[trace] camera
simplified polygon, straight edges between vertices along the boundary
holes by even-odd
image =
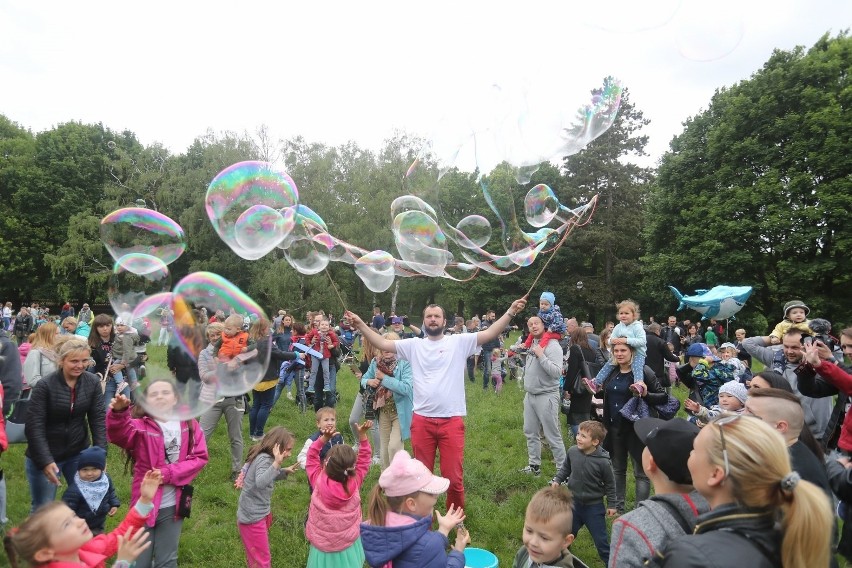
[[[831,323],[827,320],[820,318],[816,318],[810,322],[809,326],[813,334],[809,336],[803,335],[801,340],[803,345],[810,345],[817,341],[821,342],[832,352],[836,350],[838,346],[836,340],[830,335],[831,327]]]

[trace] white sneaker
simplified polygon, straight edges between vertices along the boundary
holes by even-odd
[[[382,462],[380,457],[374,455],[371,461],[371,465],[375,466],[376,465],[381,465]]]
[[[291,391],[287,391],[287,398],[292,401],[293,399],[294,401],[294,397]]]

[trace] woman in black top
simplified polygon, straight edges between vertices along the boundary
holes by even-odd
[[[567,425],[576,439],[579,424],[591,418],[592,393],[585,388],[580,378],[583,359],[587,363],[597,363],[596,351],[590,347],[585,329],[578,327],[569,333],[570,343],[568,365],[564,373],[563,398],[569,393],[571,400],[571,407],[567,417]]]

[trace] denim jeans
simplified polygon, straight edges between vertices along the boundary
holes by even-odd
[[[621,421],[608,426],[608,431],[605,441],[606,448],[610,453],[616,487],[616,502],[614,506],[620,514],[625,511],[627,460],[629,455],[632,462],[635,481],[635,498],[637,503],[648,499],[650,494],[650,482],[643,469],[641,458],[644,446],[636,434],[632,423],[626,420]]]
[[[608,538],[606,520],[606,512],[604,504],[602,501],[596,503],[584,505],[578,501],[574,501],[573,510],[573,525],[572,534],[577,535],[582,525],[587,527],[592,537],[598,553],[605,566],[608,565],[610,549]]]
[[[31,506],[30,513],[33,513],[38,507],[55,499],[58,487],[49,482],[42,469],[39,469],[31,459],[27,457],[25,460],[25,472],[28,480],[31,496]],[[74,485],[75,474],[77,473],[78,454],[61,462],[55,462],[60,472],[58,476],[60,480],[64,477],[69,487]]]
[[[123,382],[123,375],[120,371],[111,376],[107,377],[104,395],[104,400],[106,408],[108,409],[110,403],[117,393],[117,388],[119,383]],[[128,383],[120,393],[130,398],[130,387]]]
[[[273,388],[262,391],[253,390],[252,395],[253,402],[249,414],[249,426],[250,436],[255,437],[262,437],[265,426],[273,405],[275,391]]]
[[[464,471],[463,466],[465,438],[465,429],[464,418],[460,416],[441,418],[425,417],[414,412],[412,419],[411,430],[411,440],[415,458],[422,462],[429,471],[433,470],[437,450],[440,454],[440,468],[441,476],[448,478],[450,482],[446,502],[448,508],[452,503],[457,507],[464,508],[465,498],[463,476]]]
[[[335,408],[337,400],[334,394],[336,385],[336,369],[333,365],[329,365],[330,371],[328,381],[329,386],[325,387],[326,382],[324,372],[318,372],[315,377],[315,382],[309,383],[309,391],[312,387],[315,391],[314,398],[314,409],[318,410],[323,407],[328,407]]]
[[[467,368],[467,375],[470,382],[475,382],[474,372],[475,370],[475,354],[474,356],[470,356],[467,360],[466,364]]]
[[[489,389],[489,381],[491,377],[491,370],[492,364],[490,356],[490,352],[483,351],[481,355],[483,363],[483,389]]]

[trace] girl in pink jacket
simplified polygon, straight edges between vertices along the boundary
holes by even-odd
[[[180,398],[173,382],[166,380],[153,380],[143,391],[145,409],[149,413],[135,419],[128,410],[130,399],[120,394],[110,402],[106,423],[108,440],[124,449],[133,462],[132,501],[137,499],[145,472],[152,469],[162,473],[162,483],[153,500],[154,510],[148,520],[152,546],[141,555],[136,563],[137,568],[149,568],[156,559],[156,566],[177,568],[178,546],[183,519],[188,516],[188,507],[191,503],[191,494],[183,495],[187,488],[208,462],[208,453],[203,432],[196,420],[180,421],[172,419]],[[134,415],[142,408],[135,406]]]
[[[340,434],[332,427],[327,427],[308,450],[306,470],[313,489],[306,528],[306,536],[311,545],[307,564],[307,568],[359,568],[363,566],[365,556],[360,537],[361,505],[359,489],[370,467],[372,451],[366,434],[372,426],[372,421],[367,421],[357,426],[359,435],[359,448],[357,456],[351,447],[343,444],[333,446],[326,455],[324,463],[320,462],[320,450],[334,436]]]

